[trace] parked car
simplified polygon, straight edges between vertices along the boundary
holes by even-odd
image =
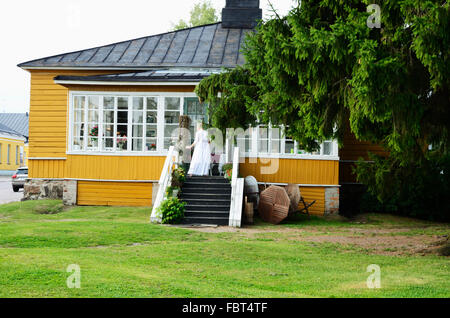
[[[28,177],[28,167],[20,167],[22,168],[18,168],[18,169],[14,175],[12,177],[12,187],[14,192],[18,192],[20,188],[24,188],[24,186],[25,182]]]

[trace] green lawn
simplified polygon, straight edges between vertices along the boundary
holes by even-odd
[[[279,226],[268,225],[260,222],[251,228],[232,232],[222,231],[206,232],[149,224],[150,209],[138,208],[75,207],[56,214],[38,214],[37,209],[43,205],[58,206],[58,201],[11,203],[0,207],[0,297],[450,297],[450,259],[433,253],[418,253],[410,243],[431,240],[450,233],[450,226],[390,216],[367,214],[362,222],[349,222],[341,219],[305,218],[301,217]],[[366,267],[375,263],[381,267],[381,289],[368,289]],[[69,264],[78,264],[81,269],[81,289],[68,289],[66,280],[70,274],[65,271]],[[404,240],[405,244],[388,246],[371,245],[374,240],[386,243]]]

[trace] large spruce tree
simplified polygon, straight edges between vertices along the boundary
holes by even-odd
[[[381,11],[381,28],[373,27],[368,6],[375,0],[303,0],[285,17],[275,16],[260,24],[256,32],[249,36],[244,49],[247,63],[243,67],[205,80],[199,85],[197,92],[201,98],[214,104],[214,114],[220,114],[224,104],[230,114],[234,100],[237,113],[244,106],[249,115],[239,117],[243,119],[258,115],[260,121],[286,125],[288,134],[309,150],[316,148],[325,139],[336,138],[341,142],[346,126],[350,125],[352,131],[358,139],[377,143],[384,146],[390,153],[389,158],[373,158],[378,164],[359,166],[358,179],[368,185],[371,192],[377,195],[380,201],[393,203],[399,209],[399,201],[415,192],[422,191],[428,174],[434,174],[430,184],[449,186],[448,160],[450,133],[450,60],[450,3],[444,0],[379,0]],[[404,183],[409,181],[416,184],[406,190]],[[404,208],[408,208],[415,200],[411,196]],[[416,170],[426,171],[425,176],[418,177]]]

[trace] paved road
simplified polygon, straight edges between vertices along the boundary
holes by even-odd
[[[20,189],[19,192],[13,192],[11,182],[11,177],[6,177],[0,176],[0,204],[3,204],[16,201],[20,201],[20,200],[23,196],[23,189]]]

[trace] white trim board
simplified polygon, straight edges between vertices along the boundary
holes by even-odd
[[[108,86],[197,86],[200,81],[196,82],[123,82],[101,81],[81,81],[59,80],[55,80],[55,83],[61,85],[85,85]]]
[[[67,158],[63,157],[64,158],[52,157],[29,157],[28,160],[67,160]]]
[[[297,184],[298,186],[303,187],[318,187],[335,188],[339,188],[342,186],[340,185],[330,185],[312,184]],[[265,182],[258,182],[259,185],[271,185],[286,186],[289,184],[287,183],[283,183]]]
[[[74,181],[78,181],[99,182],[108,182],[127,183],[158,183],[158,181],[156,180],[119,180],[99,179],[89,179],[69,178],[29,178],[29,180],[40,180],[61,181],[69,180]]]

